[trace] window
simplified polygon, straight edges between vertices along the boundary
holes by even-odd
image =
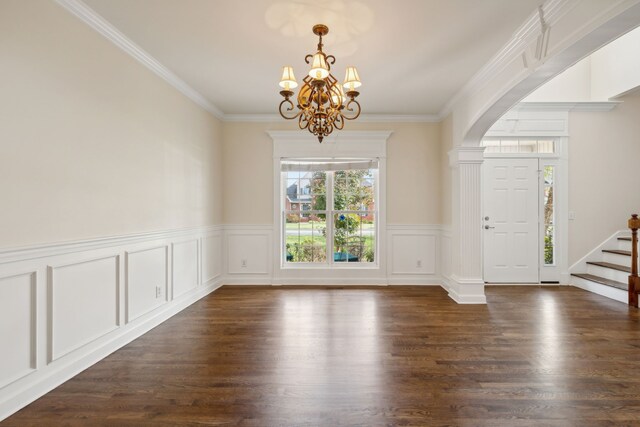
[[[370,159],[292,160],[281,160],[283,234],[282,257],[284,263],[289,266],[310,264],[339,265],[370,265],[376,261],[376,210],[378,162]]]
[[[543,191],[544,203],[544,224],[544,265],[555,265],[555,220],[554,197],[554,178],[555,170],[554,166],[544,166],[543,172],[544,176],[544,187]]]
[[[488,138],[482,140],[482,146],[486,147],[485,153],[515,154],[552,154],[556,152],[556,145],[555,140],[548,138],[544,139],[526,138]]]

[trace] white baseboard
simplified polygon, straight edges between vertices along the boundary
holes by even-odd
[[[486,297],[484,293],[484,282],[480,280],[461,279],[454,276],[445,278],[446,283],[445,288],[448,291],[450,298],[459,304],[486,304]]]
[[[0,420],[18,410],[221,286],[224,276],[220,261],[222,230],[219,225],[85,240],[11,249],[0,249],[0,323],[13,325],[11,329],[0,329],[0,344],[5,357],[0,365]]]
[[[399,285],[442,286],[461,303],[478,303],[479,297],[473,298],[452,292],[440,274],[440,227],[436,225],[417,225],[389,226],[385,233],[390,243],[388,250],[381,251],[378,268],[332,270],[321,273],[312,269],[278,273],[273,254],[273,227],[268,225],[228,225],[152,232],[0,250],[0,321],[17,326],[0,339],[2,347],[15,352],[7,363],[0,364],[0,420],[18,410],[223,285],[301,285],[376,286]]]
[[[222,286],[220,278],[212,282],[199,287],[195,290],[155,310],[149,315],[129,327],[116,330],[109,337],[108,341],[95,348],[79,351],[66,359],[64,364],[57,365],[55,369],[44,369],[33,373],[33,377],[29,378],[13,390],[11,394],[0,401],[0,421],[11,415],[106,357],[149,331]]]

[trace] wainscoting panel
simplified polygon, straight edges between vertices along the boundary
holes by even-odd
[[[169,318],[222,285],[222,227],[214,226],[93,239],[73,242],[0,250],[0,405],[0,421]],[[170,300],[172,280],[178,299]],[[200,257],[204,252],[207,258],[204,262]],[[205,282],[199,287],[202,278]]]
[[[172,244],[173,262],[172,268],[173,274],[173,290],[172,297],[176,298],[196,288],[199,284],[198,271],[198,253],[199,241],[194,239]]]
[[[387,255],[389,284],[440,284],[440,225],[390,225],[388,229],[388,251]]]
[[[395,234],[391,242],[393,246],[392,255],[391,274],[435,274],[436,252],[436,236],[423,235]]]
[[[166,245],[132,252],[126,252],[126,322],[133,320],[153,310],[167,301],[168,293],[168,267],[167,263],[168,257],[168,249]]]
[[[118,327],[119,319],[119,257],[114,255],[109,257],[60,266],[49,267],[49,363],[86,344],[112,331]]]
[[[272,257],[271,234],[271,230],[255,230],[251,228],[243,231],[235,229],[227,231],[227,270],[228,274],[237,274],[266,275],[271,273],[270,266]]]
[[[202,269],[202,281],[205,283],[212,281],[219,277],[222,273],[222,262],[223,258],[222,253],[222,237],[220,232],[216,232],[204,236],[202,240],[202,260],[203,264]]]
[[[3,349],[0,353],[1,360],[0,367],[0,388],[31,373],[36,367],[36,272],[30,272],[9,277],[0,277],[0,342]]]

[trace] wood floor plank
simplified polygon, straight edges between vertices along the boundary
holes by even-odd
[[[255,287],[225,286],[116,352],[4,421],[1,426],[82,426],[89,425],[138,426],[212,425],[223,426],[446,426],[611,426],[640,425],[640,317],[637,309],[578,289],[567,287],[488,287],[486,305],[456,305],[440,287]]]

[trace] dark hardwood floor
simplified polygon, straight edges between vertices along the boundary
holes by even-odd
[[[640,318],[638,309],[571,287],[492,287],[487,289],[488,305],[456,305],[440,287],[313,288],[223,287],[92,367],[4,421],[3,426],[111,425],[116,426],[140,425],[359,426],[409,425],[432,426],[615,426],[640,425]]]

